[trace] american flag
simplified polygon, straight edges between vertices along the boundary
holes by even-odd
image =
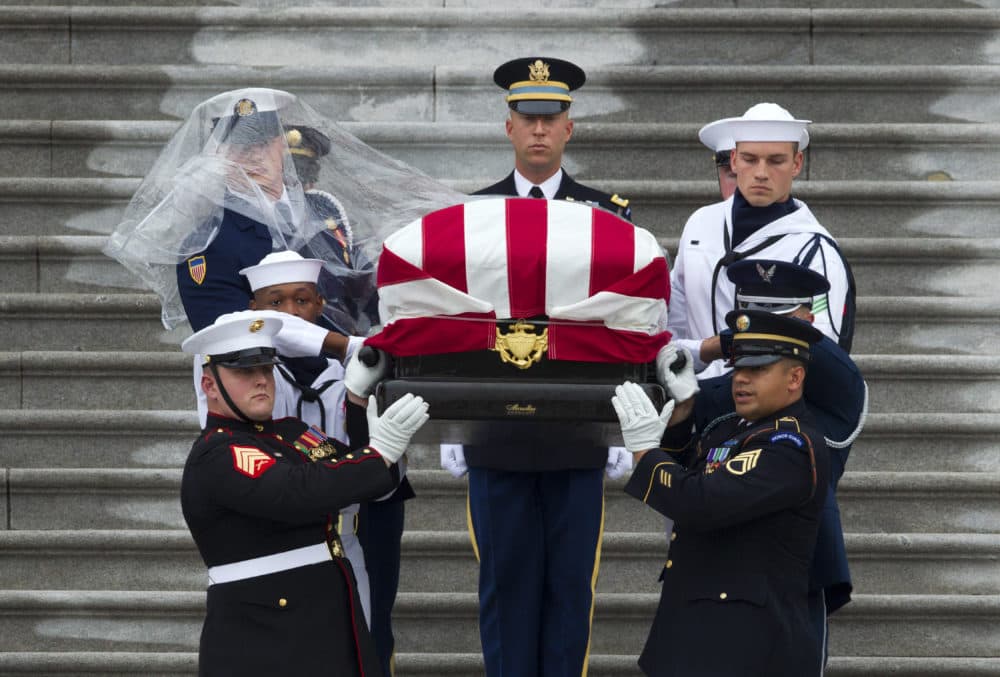
[[[477,200],[435,211],[399,230],[385,241],[377,272],[383,330],[365,343],[399,356],[493,349],[497,320],[547,316],[549,335],[548,359],[601,362],[650,362],[671,336],[665,329],[670,280],[665,257],[653,234],[609,212],[580,203],[526,198],[494,198]]]

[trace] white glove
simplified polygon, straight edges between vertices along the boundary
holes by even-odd
[[[665,404],[661,412],[657,413],[651,401],[639,385],[627,381],[616,388],[612,403],[620,422],[625,448],[634,453],[659,447],[662,437],[674,408],[674,401],[670,400]]]
[[[694,372],[694,364],[691,354],[686,348],[677,346],[673,344],[668,344],[658,351],[656,360],[658,381],[666,388],[670,397],[677,402],[687,401],[701,390]],[[684,365],[677,374],[669,368],[680,356],[684,357]]]
[[[286,357],[308,357],[320,355],[323,349],[323,344],[329,332],[321,326],[290,314],[273,311],[260,311],[266,313],[273,313],[282,319],[282,326],[278,332],[273,338],[273,344],[279,355]]]
[[[369,446],[392,463],[396,463],[406,450],[412,437],[429,418],[427,404],[421,397],[408,393],[387,408],[380,418],[377,413],[377,406],[374,396],[370,396],[366,413],[369,426]]]
[[[468,472],[468,466],[465,459],[463,445],[459,444],[440,444],[440,451],[441,467],[446,470],[455,478],[459,478]]]
[[[388,369],[388,360],[385,352],[375,349],[374,351],[378,358],[376,364],[370,367],[360,361],[359,355],[363,348],[358,348],[352,355],[346,367],[343,382],[348,391],[360,397],[366,397],[372,394],[376,384],[383,379]]]
[[[608,457],[605,469],[608,479],[617,479],[624,476],[633,466],[632,454],[625,447],[609,447],[608,453]]]

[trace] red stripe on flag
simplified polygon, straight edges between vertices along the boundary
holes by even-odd
[[[670,294],[669,276],[665,259],[661,257],[655,259],[643,268],[609,286],[605,291],[616,293],[626,296],[658,299],[662,298],[668,302]]]
[[[396,356],[423,355],[491,349],[495,344],[496,326],[494,313],[466,313],[453,318],[467,318],[473,321],[439,317],[410,318],[398,320],[384,327],[380,333],[365,340],[365,344],[385,351]]]
[[[511,316],[515,318],[526,318],[545,313],[547,218],[547,201],[542,199],[524,198],[506,200],[506,224],[509,300]]]
[[[466,261],[464,227],[464,205],[460,204],[433,212],[422,219],[423,269],[433,277],[464,293],[468,292],[466,273]]]
[[[576,324],[561,322],[549,325],[549,341],[548,358],[555,360],[594,362],[610,362],[643,363],[654,361],[659,350],[670,341],[671,333],[666,331],[651,336],[644,333],[610,329],[606,327],[582,323]]]
[[[383,251],[379,258],[377,274],[377,285],[380,287],[430,278],[430,275],[394,253],[384,246]]]
[[[592,209],[592,223],[591,236],[592,240],[590,296],[607,289],[615,283],[634,273],[634,258],[635,227],[612,214],[598,209]]]

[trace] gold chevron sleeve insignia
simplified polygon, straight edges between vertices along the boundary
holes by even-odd
[[[726,462],[725,466],[728,472],[735,475],[740,476],[745,474],[755,468],[758,462],[762,449],[754,450],[743,452]]]
[[[255,447],[235,445],[230,445],[232,453],[234,466],[236,470],[249,477],[254,479],[260,476],[276,462],[274,458],[266,453]]]

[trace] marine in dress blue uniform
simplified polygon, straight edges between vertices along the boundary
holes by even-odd
[[[469,472],[469,506],[473,543],[479,559],[480,633],[486,670],[488,676],[555,677],[586,674],[591,626],[604,517],[604,470],[609,454],[607,447],[570,447],[560,440],[539,438],[534,444],[512,449],[505,446],[464,446]],[[583,84],[586,75],[577,65],[556,59],[532,57],[510,61],[495,69],[494,82],[506,91],[511,116],[557,117],[565,115],[572,99],[569,93]],[[630,216],[628,201],[577,183],[560,168],[561,148],[551,158],[550,174],[519,193],[514,171],[505,180],[475,193],[574,200],[603,207],[626,218]],[[557,175],[561,177],[551,194],[543,193],[538,184],[553,184]],[[523,182],[528,169],[515,167]]]
[[[206,427],[192,447],[183,472],[181,488],[182,512],[209,573],[207,608],[199,649],[199,675],[381,675],[351,574],[334,527],[336,512],[346,505],[391,491],[399,480],[398,469],[370,447],[344,452],[317,430],[295,418],[272,420],[268,414],[245,414],[226,391],[220,372],[271,366],[277,359],[270,339],[280,326],[280,320],[247,312],[223,318],[185,341],[185,351],[207,355],[206,372],[211,371],[230,411],[210,410]],[[352,405],[347,417],[366,417],[362,408]]]
[[[692,420],[679,409],[662,438],[662,448],[651,449],[641,457],[624,491],[675,521],[669,557],[663,569],[661,598],[639,664],[645,674],[657,677],[746,677],[801,676],[815,673],[819,650],[808,613],[809,566],[831,469],[823,440],[799,394],[792,399],[771,402],[780,408],[767,412],[762,406],[753,421],[731,416],[698,435],[693,431]],[[762,369],[781,359],[806,363],[820,333],[806,323],[758,311],[735,311],[727,316],[727,323],[736,329],[732,353],[735,369]],[[658,415],[646,398],[650,413],[644,418],[637,406],[615,404],[629,449],[628,428]]]
[[[838,482],[843,473],[853,441],[861,431],[867,414],[867,387],[859,370],[848,354],[835,342],[825,336],[811,348],[811,358],[803,398],[829,448],[831,463],[830,479],[810,572],[810,614],[820,640],[824,666],[828,639],[826,618],[851,601],[852,585],[836,492]],[[801,314],[809,308],[813,297],[826,293],[829,283],[819,274],[803,266],[776,260],[746,259],[730,265],[726,273],[736,286],[736,298],[739,308],[754,308],[771,312]],[[716,418],[732,412],[731,373],[703,381],[695,406],[695,422],[697,430],[703,430]],[[728,330],[721,335],[724,345],[731,345],[732,333]]]

